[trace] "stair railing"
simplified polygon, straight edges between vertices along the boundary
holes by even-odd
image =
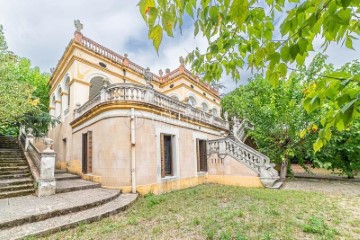
[[[24,152],[29,164],[31,172],[36,182],[36,192],[37,196],[47,196],[55,194],[56,184],[54,173],[55,173],[55,161],[56,153],[51,148],[52,143],[53,145],[53,140],[49,138],[44,137],[44,143],[47,149],[41,151],[35,146],[34,141],[33,130],[30,128],[28,128],[28,132],[25,136],[25,129],[22,127],[20,130],[19,138],[19,142]]]
[[[274,164],[270,163],[270,159],[265,155],[259,152],[247,145],[241,142],[234,141],[229,138],[222,138],[224,139],[208,140],[208,157],[212,154],[217,154],[220,158],[224,159],[228,155],[234,159],[244,164],[257,173],[261,180],[264,186],[268,187],[272,187],[279,178],[278,172],[274,169]]]

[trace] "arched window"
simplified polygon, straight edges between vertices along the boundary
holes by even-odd
[[[213,108],[211,111],[212,115],[216,117],[217,115],[218,117],[218,112],[216,108]]]
[[[170,95],[170,97],[178,101],[179,101],[179,97],[173,94],[174,95]]]
[[[192,96],[189,96],[188,105],[189,103],[192,107],[196,107],[197,103],[196,99]]]
[[[90,87],[89,96],[89,100],[95,97],[100,91],[104,84],[104,78],[99,76],[95,77],[93,77],[90,81],[91,86]]]
[[[202,104],[202,109],[204,112],[208,112],[209,110],[209,109],[208,105],[204,102]]]

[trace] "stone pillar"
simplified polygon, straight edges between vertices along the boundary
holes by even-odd
[[[154,90],[150,87],[148,87],[145,94],[145,101],[149,103],[153,103],[154,101]]]
[[[79,115],[78,109],[82,106],[81,105],[80,103],[76,103],[75,109],[74,112],[74,119],[76,119]]]
[[[56,183],[54,175],[55,169],[55,161],[56,153],[51,149],[50,148],[53,143],[53,140],[49,138],[44,138],[44,142],[47,147],[41,154],[40,166],[39,173],[39,178],[37,181],[37,185],[36,194],[38,197],[47,196],[55,194],[56,187]]]

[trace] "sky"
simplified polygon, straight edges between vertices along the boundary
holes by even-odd
[[[126,52],[130,60],[144,67],[149,67],[153,72],[158,73],[159,69],[173,69],[179,67],[179,56],[185,56],[196,47],[205,50],[207,46],[206,39],[200,36],[194,39],[193,34],[193,28],[191,24],[185,24],[182,34],[176,33],[174,38],[164,38],[158,55],[147,37],[147,28],[140,14],[137,5],[138,0],[63,0],[59,1],[39,0],[0,0],[0,23],[4,28],[4,32],[9,49],[19,56],[29,58],[34,66],[39,66],[42,71],[50,72],[50,68],[55,67],[72,37],[75,30],[74,20],[79,19],[84,26],[82,33],[96,42],[122,55]],[[356,51],[347,49],[334,44],[329,47],[326,53],[329,57],[328,61],[339,67],[344,63],[360,58],[360,39],[353,43]],[[247,78],[251,76],[251,72],[244,70],[240,82],[236,84],[227,75],[221,79],[221,83],[227,87],[221,91],[225,93],[235,89],[237,85],[247,83]],[[315,49],[320,48],[320,40],[314,43]],[[306,62],[312,61],[310,56]]]

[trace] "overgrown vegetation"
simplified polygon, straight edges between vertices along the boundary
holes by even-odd
[[[330,128],[319,129],[322,117],[327,116],[329,109],[333,107],[331,100],[324,108],[308,111],[303,106],[308,100],[304,98],[309,90],[309,84],[317,84],[312,82],[314,73],[323,72],[330,74],[341,71],[326,63],[326,56],[318,54],[308,67],[303,66],[300,72],[293,72],[287,79],[280,82],[274,87],[260,75],[256,75],[248,84],[240,87],[224,97],[222,101],[223,110],[229,112],[230,116],[235,115],[250,122],[254,125],[254,129],[249,131],[249,136],[254,140],[260,151],[269,156],[271,160],[281,165],[281,177],[285,177],[289,161],[295,161],[301,164],[311,162],[314,166],[329,169],[339,169],[341,173],[351,178],[360,170],[360,139],[359,135],[360,127],[358,120],[354,121],[344,129],[330,131]],[[350,74],[360,72],[360,63],[356,61],[346,64],[340,68],[342,72]],[[331,91],[336,94],[334,90],[323,85],[324,91]],[[323,141],[327,141],[327,145],[323,146]]]
[[[203,185],[192,188],[173,192],[158,196],[152,195],[141,197],[125,212],[93,224],[83,225],[79,228],[57,233],[45,239],[249,239],[353,239],[357,237],[350,229],[356,230],[356,226],[349,226],[347,222],[352,219],[352,213],[341,208],[336,197],[307,192],[284,190],[278,191],[263,189],[249,189],[229,186],[213,185]]]
[[[207,40],[208,46],[206,50],[202,51],[196,48],[188,54],[187,61],[195,72],[202,75],[204,80],[210,82],[218,80],[226,73],[235,81],[239,81],[241,69],[260,70],[265,73],[264,78],[274,86],[287,77],[290,71],[302,71],[305,61],[312,51],[326,52],[327,48],[332,42],[353,50],[353,40],[360,36],[360,0],[267,0],[263,1],[249,0],[181,0],[140,0],[138,6],[141,14],[148,26],[150,38],[157,52],[163,37],[163,32],[172,37],[174,31],[192,23],[194,27],[194,36],[200,34]],[[320,149],[328,142],[332,132],[336,129],[342,131],[349,127],[352,121],[360,118],[360,73],[338,70],[332,72],[320,71],[312,72],[304,105],[308,112],[320,110],[324,113],[321,117],[321,123],[318,127],[329,133],[323,135],[319,133],[315,149]],[[320,49],[314,49],[314,43],[319,41],[322,45]]]
[[[39,67],[32,67],[29,60],[18,56],[8,50],[5,39],[2,26],[0,24],[0,134],[5,135],[17,135],[20,123],[34,129],[35,134],[40,135],[46,133],[48,125],[53,121],[48,113],[49,99],[48,94],[49,90],[48,85],[49,74],[45,73],[41,73]]]

